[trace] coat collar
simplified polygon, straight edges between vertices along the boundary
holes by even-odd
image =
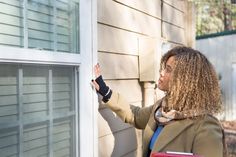
[[[194,121],[190,119],[183,119],[185,120],[181,120],[175,121],[165,126],[161,133],[160,134],[154,146],[155,150],[158,152],[159,152],[169,143],[175,138],[184,130],[190,126],[194,123]]]
[[[194,121],[190,119],[183,119],[185,120],[181,120],[175,121],[165,126],[164,128],[157,139],[154,146],[154,150],[158,152],[161,152],[164,147],[169,143],[176,137],[184,130],[190,126],[194,123]],[[149,121],[146,127],[144,132],[143,145],[144,146],[143,149],[145,155],[148,150],[149,144],[149,143],[152,136],[156,129],[157,125],[156,121],[154,119],[154,115],[157,108],[161,105],[162,101],[162,99],[158,101],[154,104],[154,105],[152,113],[151,113]]]

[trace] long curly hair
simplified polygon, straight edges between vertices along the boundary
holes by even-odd
[[[220,113],[222,109],[221,94],[218,80],[217,75],[212,65],[209,61],[203,54],[196,50],[186,47],[182,46],[180,47],[176,47],[170,50],[162,57],[160,66],[160,70],[164,69],[166,65],[167,60],[174,55],[175,61],[173,72],[169,84],[169,89],[166,94],[166,103],[165,110],[169,110],[173,109],[183,113],[191,117],[202,115],[210,114],[211,115],[215,114]]]

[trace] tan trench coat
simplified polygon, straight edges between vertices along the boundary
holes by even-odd
[[[223,148],[224,150],[223,141],[223,130],[218,120],[210,116],[205,117],[200,119],[188,119],[176,121],[169,124],[165,126],[159,136],[154,145],[153,152],[164,152],[168,151],[189,152],[200,155],[204,157],[223,157]],[[155,110],[160,104],[161,100],[149,107],[141,108],[134,106],[128,104],[119,93],[113,92],[113,93],[110,99],[105,105],[115,112],[124,122],[132,124],[135,127],[139,129],[144,129],[143,140],[143,157],[147,156],[150,139],[155,131],[157,124],[154,119],[154,114]]]

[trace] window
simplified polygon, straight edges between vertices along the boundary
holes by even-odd
[[[62,156],[66,156],[70,157],[75,156],[75,141],[76,143],[75,133],[77,129],[76,116],[77,113],[75,99],[76,91],[75,86],[77,78],[74,71],[76,69],[69,67],[42,66],[10,65],[4,64],[0,66],[0,128],[0,152],[1,156],[20,156],[24,157],[41,156],[53,156],[57,157]]]
[[[96,29],[97,25],[96,16],[96,1],[90,0],[0,0],[0,16],[1,20],[0,25],[0,151],[1,157],[30,157],[34,156],[47,157],[63,157],[96,156],[97,148],[97,107],[96,97],[89,83],[92,77],[92,66],[97,62],[96,55]]]
[[[2,19],[0,23],[0,45],[29,48],[36,49],[54,51],[73,53],[79,53],[79,13],[79,0],[0,0],[0,18]]]
[[[85,48],[80,48],[80,40],[79,27],[80,7],[79,0],[0,0],[0,18],[2,19],[0,23],[0,123],[0,151],[1,157],[30,157],[34,156],[47,157],[79,157],[79,116],[78,112],[79,94],[79,80],[84,80],[79,78],[78,69],[82,66],[80,50],[86,53]],[[83,57],[84,62],[90,62],[90,57]],[[86,79],[92,76],[83,75]],[[89,47],[88,51],[93,48]],[[91,66],[90,63],[86,66]],[[91,11],[89,7],[88,11]]]

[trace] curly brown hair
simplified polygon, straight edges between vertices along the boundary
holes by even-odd
[[[169,85],[169,89],[166,95],[167,107],[166,105],[165,110],[169,110],[174,109],[183,113],[191,117],[198,115],[204,115],[208,114],[212,115],[220,112],[222,108],[221,97],[220,89],[218,79],[215,71],[212,65],[209,61],[203,54],[196,50],[186,47],[182,46],[180,47],[176,47],[170,50],[162,57],[161,61],[160,70],[164,69],[166,65],[167,60],[172,56],[174,56],[175,60],[174,70],[170,79]]]

